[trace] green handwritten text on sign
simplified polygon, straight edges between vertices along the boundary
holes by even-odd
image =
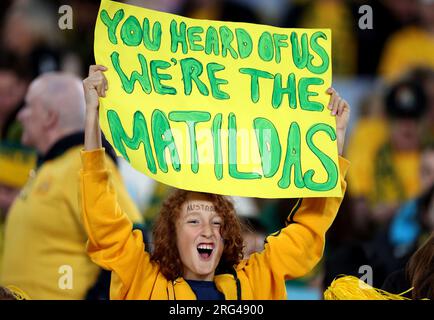
[[[106,75],[109,85],[108,95],[100,100],[100,121],[103,132],[118,153],[140,171],[161,182],[183,189],[233,195],[275,198],[292,197],[341,196],[338,173],[335,121],[326,107],[329,100],[326,89],[331,86],[331,32],[327,29],[285,29],[252,24],[199,20],[186,18],[111,1],[103,0],[97,18],[95,33],[95,61],[107,67]]]

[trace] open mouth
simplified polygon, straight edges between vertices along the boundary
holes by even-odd
[[[198,252],[200,257],[205,260],[209,259],[212,253],[214,248],[214,244],[211,243],[209,244],[202,243],[197,246],[197,250]]]

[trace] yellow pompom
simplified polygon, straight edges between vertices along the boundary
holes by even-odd
[[[413,289],[412,288],[400,294],[393,294],[380,289],[375,288],[367,284],[363,281],[356,277],[352,276],[342,276],[339,278],[335,278],[335,279],[324,293],[324,299],[327,300],[412,300],[402,296],[404,294]]]
[[[5,288],[9,289],[16,299],[17,300],[30,300],[30,298],[24,291],[17,287],[10,285]]]

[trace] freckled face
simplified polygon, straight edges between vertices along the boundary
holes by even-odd
[[[224,246],[220,231],[223,223],[223,220],[215,210],[213,203],[202,196],[197,194],[191,194],[184,203],[181,208],[181,212],[176,225],[177,241],[177,246],[182,264],[184,269],[183,278],[191,280],[205,280],[209,281],[213,280],[214,274],[220,260]]]

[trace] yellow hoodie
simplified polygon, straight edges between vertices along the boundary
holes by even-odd
[[[135,299],[186,300],[197,298],[186,281],[182,277],[170,282],[160,271],[159,265],[150,259],[150,254],[145,250],[141,231],[132,231],[132,224],[117,202],[116,195],[103,155],[103,149],[91,151],[82,151],[82,167],[80,175],[83,220],[89,238],[87,246],[88,253],[94,262],[104,268],[112,271],[110,295],[112,299]],[[268,237],[263,251],[252,255],[235,266],[234,274],[216,275],[214,279],[217,289],[223,293],[226,300],[239,299],[286,299],[285,280],[301,277],[310,271],[321,259],[323,252],[326,232],[332,223],[338,211],[342,198],[301,198],[288,217],[286,227]],[[346,188],[345,175],[349,165],[347,160],[340,158],[341,185],[344,193]]]

